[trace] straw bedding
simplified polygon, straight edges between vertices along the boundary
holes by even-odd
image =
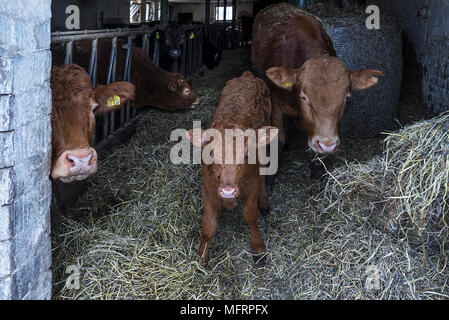
[[[211,243],[209,265],[202,267],[197,256],[202,218],[200,165],[172,165],[168,156],[173,143],[169,139],[170,131],[177,128],[191,129],[193,120],[201,120],[206,128],[217,105],[220,93],[227,80],[237,76],[249,68],[249,51],[239,49],[224,52],[223,62],[218,69],[199,73],[191,82],[203,101],[198,109],[181,113],[170,113],[152,110],[141,114],[137,133],[128,145],[118,148],[99,164],[99,172],[89,180],[89,191],[77,206],[64,215],[55,215],[52,220],[54,299],[359,299],[449,299],[447,256],[448,179],[449,161],[447,150],[449,118],[447,114],[426,122],[420,122],[388,136],[382,153],[382,138],[341,140],[344,147],[330,162],[325,161],[330,173],[320,182],[310,182],[305,138],[294,139],[282,158],[271,197],[271,214],[259,217],[259,226],[269,254],[265,268],[257,268],[252,262],[249,245],[249,231],[241,215],[241,206],[221,214],[216,239]],[[63,288],[67,277],[65,270],[71,264],[79,265],[81,273],[79,290]],[[369,278],[373,272],[378,276],[378,286],[370,287]]]

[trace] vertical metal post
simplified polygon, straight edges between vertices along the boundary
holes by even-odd
[[[153,63],[159,66],[159,51],[160,45],[159,38],[158,40],[156,36],[153,50]]]
[[[205,33],[205,29],[203,28],[202,27],[199,31],[199,48],[197,52],[199,53],[198,62],[198,67],[200,67],[202,63],[202,54],[203,48],[202,50],[203,44],[203,36],[205,36],[204,31]]]
[[[146,54],[148,57],[149,53],[149,38],[147,33],[146,32],[143,36],[142,43],[142,49]]]
[[[132,62],[132,36],[130,35],[128,36],[127,47],[127,53],[126,57],[125,66],[124,81],[126,81],[131,82],[132,80],[131,76]],[[126,114],[126,122],[130,121],[131,115],[130,106],[130,102],[128,101],[126,105],[125,110],[120,110],[122,111],[120,115],[121,117],[121,122],[125,122],[125,112]],[[133,109],[133,117],[135,114],[135,109]]]
[[[193,54],[193,48],[194,40],[196,39],[191,39],[189,38],[187,42],[187,55],[186,60],[187,58],[187,63],[186,74],[189,75],[192,73],[193,67],[193,63],[194,59]],[[192,30],[191,32],[193,32]]]
[[[186,62],[187,64],[186,57],[187,45],[188,39],[186,39],[183,44],[182,47],[182,57],[180,63],[179,72],[186,76]]]
[[[165,26],[167,26],[169,19],[169,9],[168,0],[161,0],[161,25],[164,29]]]
[[[223,21],[224,23],[228,20],[226,18],[227,6],[227,0],[223,0]]]
[[[237,2],[236,0],[232,0],[232,23],[231,38],[231,42],[232,48],[234,47],[234,43],[238,41],[235,40],[237,39],[236,20],[236,10]]]
[[[206,0],[205,3],[205,24],[209,24],[210,22],[210,0]]]
[[[112,45],[109,62],[108,70],[108,74],[106,82],[106,84],[110,84],[110,83],[115,81],[116,60],[117,38],[118,37],[113,37],[112,40]],[[113,123],[115,119],[114,117],[114,113],[112,112],[113,113],[103,115],[103,139],[104,139],[109,135],[107,134],[113,132],[112,128],[113,130],[114,125]],[[109,122],[111,122],[111,130],[108,132],[109,126]]]
[[[96,78],[97,80],[97,55],[98,57],[97,51],[98,43],[98,39],[94,39],[93,41],[92,39],[92,48],[89,66],[89,77],[91,80],[93,88],[96,88],[97,83]],[[96,143],[96,128],[94,128],[94,131],[92,141],[92,146],[94,147]]]
[[[73,45],[73,41],[70,41],[66,43],[66,52],[65,57],[64,64],[68,64],[72,63],[72,59]]]

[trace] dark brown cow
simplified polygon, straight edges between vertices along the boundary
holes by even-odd
[[[74,63],[58,67],[53,66],[51,72],[52,108],[51,120],[52,128],[52,164],[51,177],[66,182],[84,179],[97,170],[97,152],[91,147],[95,123],[95,116],[119,109],[130,99],[134,99],[135,91],[134,85],[128,82],[117,82],[107,85],[101,85],[94,91],[88,75],[84,69]]]
[[[348,70],[342,60],[337,57],[333,44],[323,24],[317,17],[305,12],[294,6],[286,3],[282,3],[270,6],[259,12],[255,19],[253,28],[252,47],[252,63],[255,73],[266,80],[269,85],[273,107],[272,114],[272,124],[280,129],[279,138],[281,146],[285,143],[285,136],[282,117],[287,116],[294,118],[297,124],[306,131],[308,138],[308,144],[312,150],[320,154],[327,154],[336,151],[340,143],[338,128],[344,112],[346,99],[350,96],[350,90],[363,90],[375,85],[379,81],[375,76],[383,75],[382,71],[368,69],[355,71]]]
[[[228,81],[222,92],[220,101],[211,123],[210,127],[220,133],[221,139],[207,137],[202,129],[191,129],[187,135],[193,145],[200,147],[208,147],[212,150],[211,155],[214,162],[207,165],[202,157],[202,173],[203,177],[202,192],[202,197],[204,212],[201,240],[199,251],[203,264],[206,264],[208,247],[216,232],[218,224],[218,215],[221,208],[231,209],[235,207],[239,198],[243,200],[243,216],[250,228],[251,238],[250,242],[254,255],[254,260],[260,264],[264,264],[265,248],[257,224],[259,207],[263,212],[269,210],[268,194],[265,188],[265,180],[259,173],[260,162],[255,159],[250,165],[247,161],[248,150],[253,142],[254,147],[257,139],[258,148],[265,148],[277,135],[277,129],[268,125],[270,121],[271,106],[268,89],[263,80],[254,77],[252,73],[247,70],[241,77]],[[234,149],[234,138],[225,139],[225,129],[239,129],[243,131],[249,129],[260,130],[257,135],[252,141],[247,137],[243,147],[236,145]],[[224,162],[225,147],[231,147],[233,151],[234,161]],[[244,160],[238,164],[237,157]]]
[[[193,91],[182,74],[167,72],[155,65],[141,49],[133,46],[131,81],[136,87],[136,97],[133,103],[133,107],[151,106],[159,109],[173,111],[189,109],[195,108],[200,102],[199,98]],[[106,83],[107,77],[109,58],[112,44],[110,39],[100,39],[98,42],[98,54],[97,79],[99,83]],[[91,41],[81,41],[74,44],[73,49],[73,61],[87,70],[89,64],[91,49]],[[116,80],[123,79],[126,54],[126,44],[123,40],[119,40],[117,46],[117,57]],[[64,56],[64,47],[59,45],[52,45],[53,65],[63,64]]]

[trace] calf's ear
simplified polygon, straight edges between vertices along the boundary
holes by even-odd
[[[276,85],[281,88],[287,90],[292,90],[294,87],[296,83],[296,69],[289,69],[282,67],[272,67],[266,71],[266,74],[268,78],[269,79]]]
[[[205,130],[197,128],[199,129],[192,129],[186,132],[185,134],[186,136],[194,146],[198,147],[202,147],[211,141],[209,140],[205,141],[203,137],[204,131]]]
[[[133,100],[135,96],[135,87],[132,83],[128,82],[120,81],[122,82],[115,82],[108,85],[99,85],[96,90],[95,99],[98,104],[96,110],[96,114],[99,115],[116,110],[120,109],[128,100]]]
[[[272,126],[264,126],[258,130],[258,146],[261,147],[265,146],[271,143],[274,139],[278,137],[279,128]]]
[[[374,76],[384,76],[384,72],[378,70],[370,69],[363,69],[365,70],[361,70],[351,71],[351,86],[353,90],[364,90],[369,88],[377,84],[379,79]]]

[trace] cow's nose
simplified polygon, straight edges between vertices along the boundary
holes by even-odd
[[[96,162],[96,158],[95,150],[91,149],[85,150],[78,150],[71,152],[66,153],[66,164],[68,168],[69,173],[72,175],[85,174],[89,174],[92,170]]]
[[[200,104],[200,100],[199,97],[197,97],[191,106],[192,109],[194,109]]]
[[[225,187],[220,187],[219,189],[219,193],[222,198],[227,199],[232,199],[237,197],[238,195],[238,187],[236,186],[227,186]]]
[[[328,154],[332,153],[337,150],[340,143],[339,139],[335,140],[321,140],[323,141],[318,140],[316,144],[316,148],[319,154]]]

